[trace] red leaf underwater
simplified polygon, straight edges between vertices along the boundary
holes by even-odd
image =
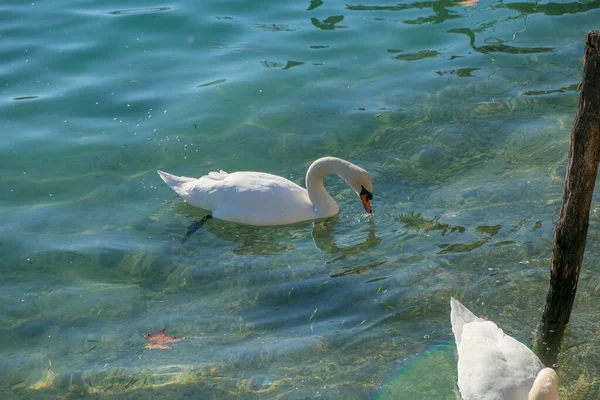
[[[150,349],[168,349],[171,348],[165,344],[170,343],[175,343],[183,340],[186,338],[181,338],[170,336],[165,335],[165,329],[160,331],[153,334],[144,333],[144,337],[151,342],[145,345],[144,347]]]

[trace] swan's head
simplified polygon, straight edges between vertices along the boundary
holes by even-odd
[[[348,182],[361,199],[363,205],[367,213],[371,213],[372,209],[370,203],[373,197],[373,187],[372,182],[367,171],[357,166],[352,178],[349,182]]]
[[[544,368],[539,372],[529,393],[528,400],[554,400],[558,399],[558,377],[555,371],[550,368]]]

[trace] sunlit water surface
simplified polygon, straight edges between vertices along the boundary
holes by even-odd
[[[3,398],[113,398],[278,399],[455,398],[456,359],[449,319],[449,297],[457,296],[478,315],[486,315],[519,340],[533,346],[546,292],[554,226],[560,206],[569,136],[577,103],[585,33],[600,22],[600,1],[549,2],[443,1],[430,2],[260,1],[38,1],[4,0],[0,5],[0,221],[0,389]],[[305,171],[312,161],[327,154],[342,157],[369,170],[374,183],[374,214],[367,217],[353,191],[336,177],[325,181],[342,208],[338,218],[277,228],[252,228],[212,219],[182,243],[189,226],[206,214],[185,204],[157,177],[156,169],[197,177],[212,170],[257,170],[276,173],[303,185]],[[594,201],[587,250],[574,311],[557,363],[564,399],[600,398],[600,252],[600,209]],[[146,350],[143,333],[161,331],[186,339],[165,350]]]

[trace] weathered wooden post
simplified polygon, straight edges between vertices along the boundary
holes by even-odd
[[[579,102],[571,135],[571,139],[561,212],[556,228],[551,266],[551,278],[542,319],[544,330],[562,330],[569,320],[575,297],[579,274],[583,261],[588,228],[589,214],[600,158],[600,31],[590,31],[586,36],[585,42],[584,63]]]
[[[580,86],[580,97],[572,132],[561,211],[556,228],[551,266],[551,277],[539,332],[537,347],[537,352],[544,364],[548,366],[555,364],[566,325],[569,321],[576,293],[579,275],[583,261],[589,221],[589,214],[600,158],[600,31],[591,31],[586,35],[585,44],[583,74]]]

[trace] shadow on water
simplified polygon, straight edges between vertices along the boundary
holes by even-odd
[[[311,0],[310,3],[309,7],[305,10],[310,11],[319,7],[324,4],[322,0]]]
[[[422,18],[412,21],[405,21],[405,23],[440,23],[447,19],[463,18],[446,10],[444,8],[459,6],[463,7],[463,1],[449,1],[447,0],[438,2],[424,1],[405,4],[398,4],[391,6],[381,6],[373,5],[369,6],[361,5],[346,5],[346,10],[357,11],[402,11],[416,9],[432,8],[436,16],[427,18]],[[537,2],[520,2],[496,5],[495,8],[504,8],[517,11],[524,14],[532,14],[541,13],[556,16],[566,14],[584,13],[595,9],[600,8],[600,0],[594,0],[589,2],[580,2],[560,3],[552,2],[545,4],[540,4]]]
[[[511,238],[519,229],[513,229],[505,234],[509,235],[506,240],[492,241],[493,237],[496,236],[501,229],[501,225],[484,225],[475,227],[472,234],[477,240],[469,241],[438,243],[437,247],[442,249],[436,253],[441,255],[459,253],[467,253],[477,249],[489,243],[493,246],[497,246],[511,245],[517,242]],[[404,224],[404,229],[418,233],[421,232],[428,234],[436,231],[440,231],[440,238],[445,238],[454,233],[461,235],[465,233],[466,227],[459,225],[451,225],[440,221],[440,217],[435,217],[431,219],[427,219],[420,213],[411,212],[400,216],[395,220]]]
[[[281,227],[258,227],[243,225],[221,220],[211,218],[203,223],[201,227],[206,231],[224,241],[230,242],[236,245],[232,252],[238,255],[267,255],[294,249],[294,239],[306,236],[306,228],[300,225]],[[187,230],[198,229],[199,222],[193,222]],[[197,231],[195,236],[199,236],[201,232]]]
[[[533,96],[534,95],[544,95],[554,93],[562,93],[572,91],[577,91],[579,86],[579,84],[573,84],[566,87],[562,87],[558,89],[551,90],[547,90],[529,91],[523,92],[523,95]]]
[[[435,73],[441,76],[449,74],[452,75],[456,75],[461,78],[468,77],[474,77],[471,72],[474,72],[481,69],[482,68],[461,68],[461,69],[442,71],[438,71]]]
[[[353,11],[401,11],[415,9],[421,9],[430,8],[434,9],[441,7],[451,7],[459,5],[459,1],[451,1],[447,0],[445,1],[428,1],[416,2],[405,4],[398,4],[391,6],[380,6],[374,5],[370,6],[358,5],[346,5],[346,9]]]
[[[422,17],[412,20],[406,20],[403,22],[410,25],[427,24],[438,24],[443,22],[447,20],[456,19],[460,19],[464,17],[459,15],[455,12],[451,11],[440,5],[436,3],[431,7],[435,15],[427,17]]]
[[[333,30],[337,29],[346,28],[346,26],[342,25],[336,25],[344,19],[344,16],[340,15],[341,16],[331,16],[322,21],[321,21],[316,18],[311,18],[311,23],[316,27],[322,30]]]
[[[531,14],[542,13],[546,15],[551,15],[556,16],[566,14],[571,14],[582,13],[599,8],[600,8],[600,0],[595,0],[587,2],[580,2],[560,3],[552,2],[545,4],[540,4],[536,2],[518,2],[498,5],[497,8],[504,8],[518,11],[525,14]]]
[[[422,51],[415,53],[405,54],[399,55],[394,57],[394,59],[406,61],[410,61],[421,60],[421,59],[437,57],[440,53],[436,51],[428,50],[422,50]]]
[[[448,30],[449,33],[454,33],[463,34],[469,37],[470,41],[470,46],[473,50],[484,54],[495,53],[520,54],[542,53],[547,52],[553,52],[555,48],[537,47],[528,48],[526,47],[518,47],[507,45],[499,39],[496,44],[491,44],[480,46],[475,46],[475,33],[470,28],[458,28]]]
[[[431,8],[434,13],[432,16],[422,17],[410,20],[404,20],[403,22],[410,25],[431,24],[439,24],[452,19],[460,19],[465,17],[449,10],[446,8],[461,5],[456,1],[442,1],[440,2],[418,2],[406,4],[399,4],[392,6],[374,6],[352,5],[346,5],[346,9],[353,11],[402,11],[414,9],[422,9]]]
[[[452,233],[456,231],[462,233],[465,231],[465,227],[461,226],[452,226],[446,223],[441,223],[439,217],[434,217],[433,219],[429,220],[423,217],[421,213],[415,213],[411,211],[410,213],[404,214],[395,219],[396,221],[404,223],[407,230],[412,230],[417,232],[422,231],[426,232],[435,231],[441,231],[441,235],[444,236],[448,233]]]
[[[153,8],[147,8],[127,9],[111,11],[107,12],[107,14],[115,15],[119,15],[140,14],[151,13],[162,12],[171,10],[171,8],[169,7],[157,7]]]
[[[245,255],[274,254],[280,252],[294,249],[293,241],[307,236],[307,223],[300,223],[292,225],[259,227],[239,224],[212,218],[209,214],[189,224],[186,232],[181,241],[184,244],[203,229],[222,240],[236,244],[238,246],[232,250],[234,254]],[[311,234],[316,248],[327,254],[336,254],[335,258],[326,262],[330,264],[363,253],[378,246],[382,240],[377,236],[375,224],[371,221],[368,222],[368,232],[366,238],[361,243],[340,247],[334,237],[335,226],[339,221],[339,215],[319,221],[313,222]],[[187,215],[190,207],[183,203],[175,207],[177,214]],[[197,214],[197,210],[192,210],[192,214]],[[175,231],[170,233],[178,235]]]

